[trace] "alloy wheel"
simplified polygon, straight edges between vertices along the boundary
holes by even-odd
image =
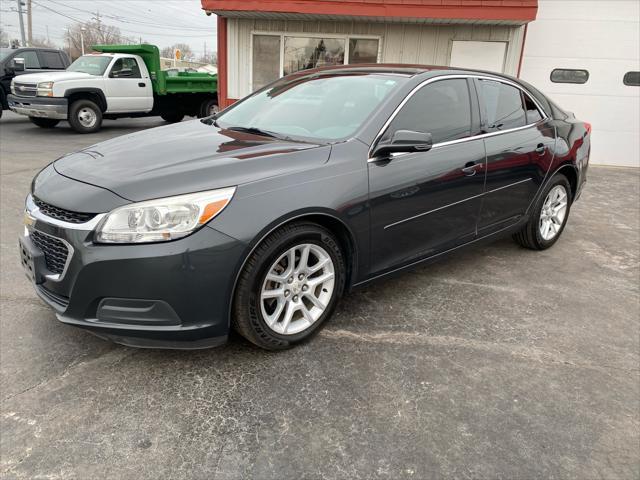
[[[564,222],[566,215],[568,203],[568,195],[566,189],[563,185],[557,185],[549,191],[546,197],[541,210],[539,224],[539,231],[542,238],[546,241],[552,240],[560,231]]]
[[[263,283],[260,295],[260,303],[262,315],[268,327],[275,332],[282,335],[292,335],[302,332],[318,321],[331,301],[335,285],[335,268],[331,257],[325,249],[315,244],[307,243],[294,246],[282,254],[270,267]]]

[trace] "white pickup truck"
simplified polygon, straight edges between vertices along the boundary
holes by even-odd
[[[53,128],[62,120],[68,120],[73,129],[81,133],[90,133],[99,130],[103,119],[114,119],[124,117],[159,116],[169,122],[180,122],[185,115],[202,117],[217,113],[217,76],[206,73],[178,72],[169,72],[161,70],[158,48],[152,45],[105,45],[92,47],[101,53],[83,55],[70,65],[66,71],[22,75],[11,82],[11,94],[7,98],[10,109],[19,114],[27,115],[34,124],[43,128]]]

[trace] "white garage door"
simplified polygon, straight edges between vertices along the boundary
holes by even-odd
[[[505,57],[507,42],[479,41],[453,41],[450,62],[450,66],[474,69],[487,70],[502,73],[504,70]]]
[[[593,124],[591,163],[640,167],[640,86],[626,85],[623,80],[628,72],[640,72],[640,1],[607,1],[539,0],[538,18],[528,26],[521,73],[520,77],[539,88],[564,108],[575,113],[578,118]]]

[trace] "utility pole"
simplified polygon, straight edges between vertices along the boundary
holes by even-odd
[[[98,38],[100,42],[101,43],[105,43],[105,40],[102,34],[101,27],[101,22],[99,10],[96,11],[96,16],[91,18],[96,21],[96,26],[98,33]]]
[[[29,46],[33,46],[32,13],[32,2],[31,0],[27,0],[26,7],[27,5],[27,26],[28,40],[28,44]]]
[[[20,26],[21,40],[21,46],[26,46],[25,32],[24,28],[24,24],[22,8],[22,0],[17,0],[17,4],[19,17]]]

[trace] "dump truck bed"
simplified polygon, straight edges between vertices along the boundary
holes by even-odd
[[[157,46],[148,44],[142,44],[138,45],[96,45],[92,47],[93,50],[104,53],[121,53],[137,55],[142,58],[150,73],[153,91],[157,95],[163,95],[177,93],[215,93],[217,90],[217,75],[212,75],[207,73],[193,72],[179,72],[174,76],[170,76],[167,71],[163,71],[161,67],[160,54]]]

